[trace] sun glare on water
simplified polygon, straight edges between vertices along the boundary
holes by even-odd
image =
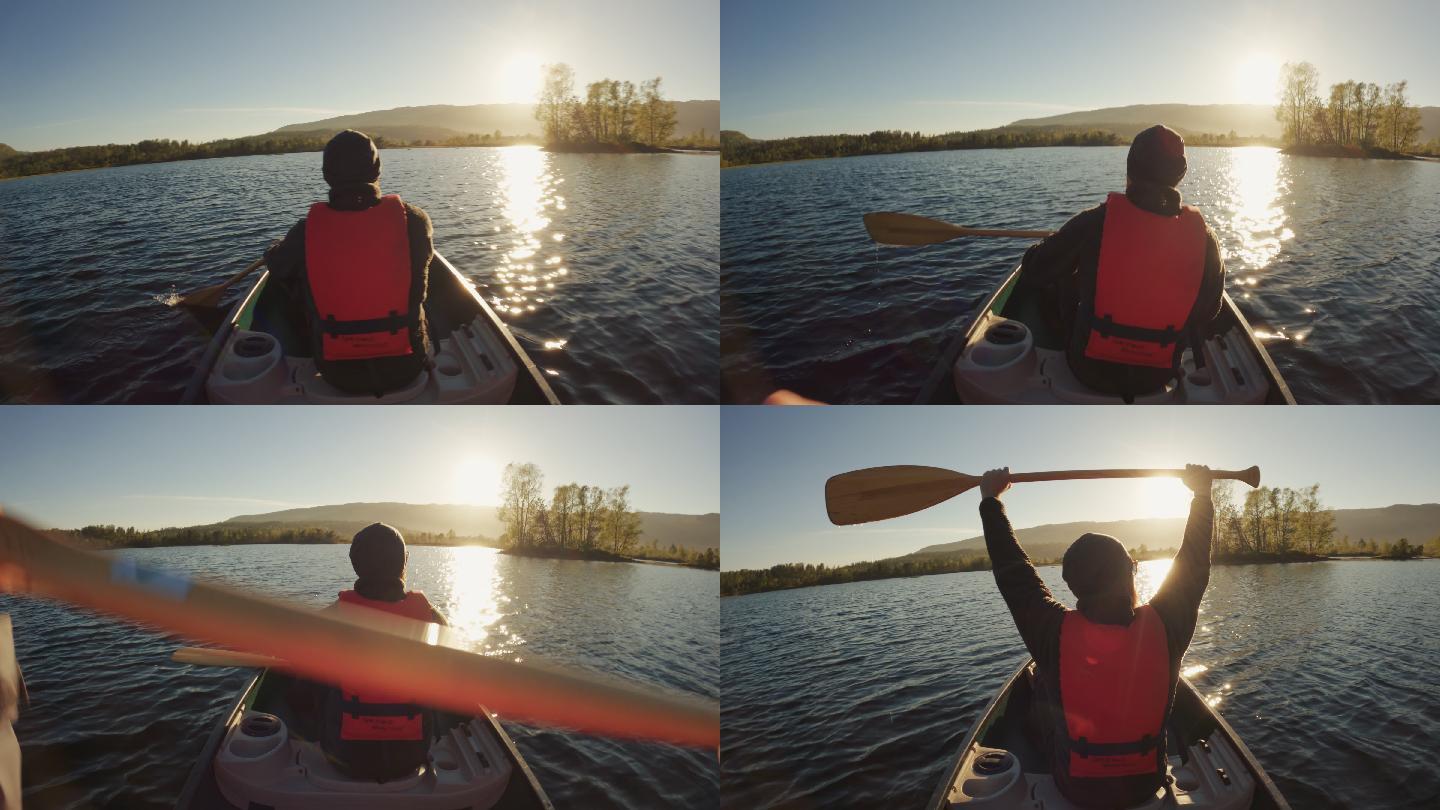
[[[1232,97],[1236,103],[1274,105],[1277,101],[1278,85],[1281,67],[1281,61],[1269,53],[1257,52],[1250,52],[1236,62],[1232,70]]]

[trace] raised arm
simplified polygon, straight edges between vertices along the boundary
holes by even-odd
[[[1066,608],[1054,598],[1017,540],[999,497],[1010,485],[1008,468],[986,472],[980,484],[982,498],[979,509],[988,553],[992,562],[994,577],[1025,645],[1035,659],[1041,662],[1054,649],[1052,644],[1048,649],[1043,639],[1054,636],[1052,630],[1063,618]]]
[[[1211,543],[1213,527],[1212,481],[1208,467],[1187,465],[1184,481],[1194,494],[1182,544],[1165,579],[1149,602],[1168,628],[1173,653],[1179,656],[1188,647],[1197,621],[1199,607],[1209,580]]]

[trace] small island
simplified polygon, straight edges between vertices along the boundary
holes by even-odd
[[[1407,97],[1408,82],[1403,80],[1382,86],[1372,82],[1349,80],[1332,84],[1327,98],[1322,99],[1318,92],[1318,69],[1308,61],[1283,65],[1281,76],[1280,102],[1275,113],[1283,128],[1283,154],[1296,156],[1396,160],[1421,160],[1416,151],[1440,155],[1440,138],[1422,148],[1418,140],[1422,129],[1420,108],[1410,104]]]
[[[628,485],[607,488],[574,483],[555,486],[548,501],[544,496],[544,475],[534,463],[511,463],[505,467],[502,478],[502,503],[497,513],[505,528],[501,539],[502,553],[530,557],[619,562],[661,562],[711,570],[719,569],[719,554],[716,548],[697,550],[680,547],[672,543],[667,549],[654,539],[649,546],[640,546],[641,530],[640,515],[630,506]]]

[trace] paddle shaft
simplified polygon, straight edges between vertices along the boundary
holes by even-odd
[[[173,652],[171,660],[177,663],[200,666],[267,668],[283,666],[284,662],[272,657],[228,650],[196,647],[180,647]]]
[[[893,212],[874,212],[863,215],[863,222],[870,237],[878,243],[899,246],[920,246],[939,243],[965,237],[1042,239],[1052,235],[1054,231],[980,228],[969,228],[922,216]]]
[[[1112,479],[1158,477],[1182,477],[1186,472],[1182,469],[1157,469],[1127,468],[1121,469],[1076,470],[1045,471],[1025,473],[1011,473],[1009,478],[1012,483],[1019,483],[1067,480]],[[1210,470],[1211,479],[1247,481],[1255,474],[1250,470]]]
[[[662,740],[684,745],[718,747],[720,714],[714,701],[622,679],[539,662],[526,655],[523,662],[469,652],[465,636],[435,624],[418,622],[343,603],[323,612],[137,565],[133,558],[104,555],[62,542],[7,516],[0,515],[0,581],[7,589],[51,597],[207,643],[280,659],[288,670],[311,679],[333,683],[342,678],[358,690],[412,694],[416,703],[472,714],[478,704],[518,720],[565,727],[613,737]]]
[[[183,306],[198,307],[216,307],[227,289],[232,285],[248,276],[266,262],[263,256],[249,264],[246,268],[220,284],[209,286],[182,296],[178,303]]]

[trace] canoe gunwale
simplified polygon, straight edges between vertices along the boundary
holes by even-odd
[[[468,280],[436,249],[431,264],[432,269],[437,265],[448,273],[447,282],[456,286],[479,313],[483,315],[494,332],[498,335],[517,367],[517,371],[524,379],[517,380],[517,388],[530,387],[539,401],[532,404],[562,405],[542,372],[508,327]],[[245,312],[254,306],[269,276],[268,268],[262,272],[243,297],[234,305],[209,343],[180,400],[180,404],[208,404],[205,389],[209,376]]]
[[[970,728],[945,774],[926,806],[932,810],[945,810],[950,807],[948,795],[966,760],[968,753],[981,737],[993,724],[992,717],[999,706],[1010,699],[1017,682],[1035,662],[1028,655],[986,705]],[[1188,679],[1182,675],[1178,677],[1175,701],[1189,700],[1203,708],[1207,718],[1215,723],[1217,729],[1233,747],[1256,782],[1256,797],[1262,796],[1278,810],[1292,810],[1288,802],[1248,747],[1221,714],[1209,706]],[[1265,806],[1252,800],[1252,807]]]
[[[257,673],[250,681],[228,713],[222,715],[215,725],[206,741],[199,758],[190,773],[176,803],[176,810],[194,810],[196,797],[207,778],[213,778],[213,761],[228,730],[236,720],[238,714],[242,714],[248,701],[258,686],[261,674]]]
[[[959,356],[973,340],[977,331],[1000,297],[1007,294],[1018,281],[1021,265],[1017,264],[1000,285],[972,310],[964,330],[947,345],[939,361],[915,399],[914,404],[942,404],[958,397],[952,392],[942,400],[937,395],[944,388],[953,388],[953,367]],[[1222,291],[1221,321],[1229,320],[1243,332],[1250,353],[1257,359],[1267,379],[1268,387],[1265,405],[1297,405],[1296,400],[1269,353],[1255,336],[1249,323],[1227,291]]]

